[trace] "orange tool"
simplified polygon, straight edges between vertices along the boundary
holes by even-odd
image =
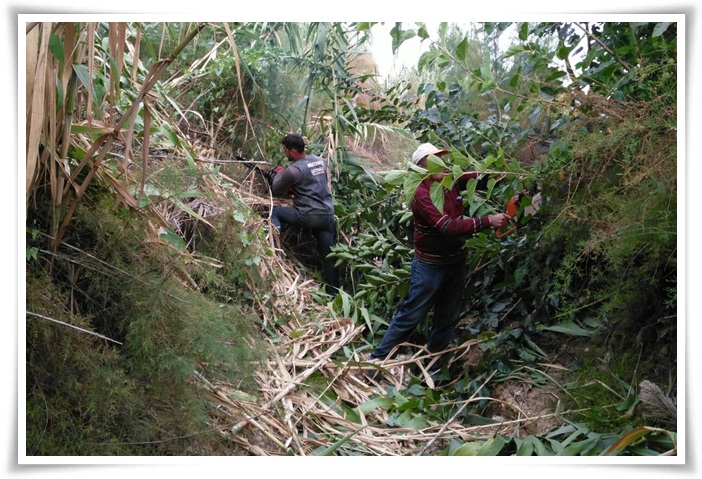
[[[507,202],[506,209],[507,214],[514,219],[518,213],[519,209],[518,203],[520,195],[515,195]],[[509,234],[516,230],[516,224],[509,229],[505,231],[501,231],[497,230],[495,232],[497,237],[500,238]]]

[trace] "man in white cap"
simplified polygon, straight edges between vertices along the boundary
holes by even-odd
[[[478,180],[478,188],[483,188],[488,180],[487,176],[480,177],[476,171],[466,171],[451,189],[444,189],[444,211],[439,211],[430,198],[431,184],[444,178],[444,173],[432,174],[419,185],[410,204],[414,221],[414,257],[411,268],[410,288],[407,296],[392,320],[381,342],[370,355],[371,359],[381,360],[387,357],[396,346],[407,340],[416,327],[433,308],[434,313],[427,344],[427,348],[432,354],[446,349],[451,340],[462,309],[462,295],[466,270],[464,243],[469,236],[488,228],[501,229],[512,219],[507,213],[478,217],[465,217],[461,191],[465,189],[467,181],[473,178]],[[429,143],[419,145],[412,157],[412,163],[426,169],[428,155],[442,156],[450,152],[445,149],[440,149]]]

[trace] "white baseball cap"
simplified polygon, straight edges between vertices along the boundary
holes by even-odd
[[[434,155],[439,156],[450,152],[450,150],[444,149],[440,149],[429,143],[423,143],[416,149],[412,156],[412,163],[417,164],[421,160],[429,155]]]

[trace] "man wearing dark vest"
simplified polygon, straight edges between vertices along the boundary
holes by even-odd
[[[282,143],[285,156],[293,163],[287,168],[278,167],[272,182],[272,194],[279,196],[290,190],[293,196],[293,206],[275,206],[271,212],[271,221],[280,234],[289,225],[301,226],[310,230],[316,239],[323,265],[323,279],[326,284],[325,291],[329,294],[335,295],[338,288],[338,274],[332,260],[327,259],[331,246],[335,243],[336,227],[333,199],[330,188],[330,175],[327,160],[305,152],[305,141],[300,134],[288,134],[283,138]]]

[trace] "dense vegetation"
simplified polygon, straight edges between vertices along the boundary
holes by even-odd
[[[206,391],[215,383],[228,385],[230,404],[256,400],[280,359],[271,352],[338,321],[349,321],[363,333],[320,358],[343,369],[371,349],[407,291],[412,250],[409,199],[426,172],[407,168],[406,159],[419,141],[450,147],[452,155],[433,167],[503,173],[508,180],[479,193],[471,182],[464,198],[472,215],[502,211],[507,200],[522,192],[517,231],[501,238],[483,232],[465,242],[469,260],[464,317],[455,343],[473,345],[479,357],[445,364],[441,377],[449,386],[434,389],[413,369],[405,386],[379,389],[356,407],[336,390],[319,363],[304,378],[304,389],[320,404],[341,414],[346,422],[336,431],[316,429],[313,448],[262,433],[278,453],[383,454],[356,429],[373,410],[386,414],[381,427],[420,430],[457,420],[466,425],[495,426],[506,421],[497,396],[515,385],[555,390],[559,399],[546,416],[559,417],[550,430],[517,429],[471,440],[459,435],[400,450],[400,454],[562,455],[675,455],[677,422],[677,25],[673,23],[561,23],[475,24],[468,32],[447,23],[431,34],[424,25],[394,25],[393,49],[417,35],[430,45],[414,70],[379,83],[367,47],[372,23],[250,24],[44,23],[27,25],[26,346],[26,455],[193,455],[271,453],[229,434],[251,435],[250,418],[233,429]],[[282,268],[273,251],[266,216],[272,202],[265,182],[266,169],[282,163],[280,137],[293,130],[307,136],[311,150],[331,160],[340,239],[332,253],[342,274],[342,290],[332,299],[314,290],[306,297],[307,278],[317,278],[313,249],[303,231],[283,237],[289,262]],[[522,214],[539,192],[544,204],[534,217]],[[513,35],[509,50],[500,51],[498,38]],[[282,400],[276,414],[290,418],[289,404]]]

